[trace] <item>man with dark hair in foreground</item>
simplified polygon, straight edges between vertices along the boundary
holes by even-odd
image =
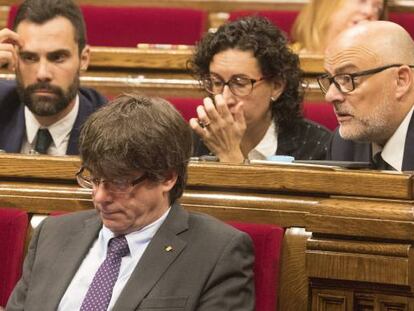
[[[251,240],[247,235],[206,215],[186,212],[177,202],[183,192],[187,177],[187,167],[191,152],[191,130],[179,113],[165,100],[131,94],[121,96],[95,113],[86,122],[80,135],[80,151],[82,166],[77,175],[78,184],[92,190],[92,199],[96,210],[80,212],[44,220],[33,235],[24,266],[23,275],[13,292],[7,306],[6,311],[24,310],[35,310],[153,310],[254,310],[253,267],[253,253]]]
[[[14,23],[14,31],[7,29],[0,30],[0,65],[7,65],[16,75],[16,81],[0,81],[0,148],[7,152],[24,153],[31,153],[35,152],[55,155],[78,154],[78,140],[80,128],[83,123],[90,114],[106,102],[104,98],[94,90],[80,87],[79,75],[81,70],[86,70],[89,62],[90,54],[90,49],[86,44],[86,31],[82,14],[78,6],[71,0],[25,0],[19,8]]]

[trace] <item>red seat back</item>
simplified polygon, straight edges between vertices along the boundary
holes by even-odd
[[[277,310],[277,300],[279,273],[282,245],[284,233],[284,229],[280,227],[273,225],[258,224],[235,222],[227,222],[231,225],[239,230],[248,234],[252,239],[254,246],[255,258],[254,269],[256,304],[256,311],[273,311]]]
[[[134,47],[139,43],[162,44],[173,44],[194,45],[199,40],[206,29],[207,15],[204,11],[192,9],[172,8],[153,8],[131,7],[117,7],[81,6],[87,28],[88,44],[95,46]],[[17,9],[17,5],[13,5],[10,10],[8,20],[9,28],[13,23]]]
[[[7,208],[0,208],[0,288],[0,306],[5,306],[12,291],[18,280],[20,279],[24,254],[24,248],[28,223],[28,216],[26,212],[17,209]]]
[[[304,113],[304,117],[315,122],[320,124],[331,130],[333,130],[338,126],[338,122],[333,109],[333,105],[325,102],[305,102],[303,107]]]
[[[412,12],[390,12],[389,15],[389,20],[400,25],[407,30],[407,31],[411,36],[414,40],[414,13]]]
[[[334,112],[331,104],[324,102],[305,102],[303,107],[304,113],[304,117],[315,122],[320,124],[326,127],[331,130],[333,130],[338,126],[338,122]],[[203,104],[202,99],[198,98],[168,98],[167,100],[171,102],[175,107],[183,116],[187,121],[191,118],[197,117],[196,107]]]
[[[196,118],[197,116],[196,110],[197,106],[202,105],[204,101],[200,98],[167,98],[168,101],[172,103],[175,108],[180,112],[186,121],[188,121],[192,118]]]
[[[265,17],[271,21],[275,25],[280,29],[286,33],[288,38],[290,34],[292,27],[296,18],[299,13],[298,11],[293,11],[282,10],[278,11],[234,11],[230,13],[229,20],[233,21],[239,18],[252,15],[257,15]]]

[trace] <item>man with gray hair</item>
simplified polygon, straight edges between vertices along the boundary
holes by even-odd
[[[6,308],[7,311],[101,310],[198,310],[231,310],[254,311],[253,252],[251,240],[247,235],[209,216],[185,211],[177,201],[182,195],[187,180],[187,167],[192,147],[192,134],[188,125],[179,113],[165,100],[126,93],[92,115],[85,123],[80,136],[80,152],[82,165],[77,175],[78,185],[92,190],[92,200],[96,209],[46,219],[36,229],[31,240],[21,279],[16,286]]]
[[[326,49],[324,66],[328,73],[318,78],[319,85],[324,93],[326,100],[332,103],[339,123],[339,127],[331,142],[328,159],[334,160],[357,161],[367,161],[372,163],[372,167],[378,169],[404,171],[414,169],[414,119],[413,115],[414,93],[414,77],[412,68],[414,67],[414,43],[409,34],[400,26],[391,22],[383,21],[377,21],[358,25],[341,33]]]

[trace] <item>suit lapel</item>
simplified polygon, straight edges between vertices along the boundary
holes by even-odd
[[[86,121],[87,117],[94,111],[90,102],[84,95],[79,92],[79,107],[78,114],[75,120],[75,122],[71,131],[68,143],[66,154],[69,155],[79,155],[78,146],[78,141],[82,124]]]
[[[402,169],[404,171],[410,171],[414,170],[414,114],[413,112],[407,132],[404,150],[404,154],[403,158]]]
[[[4,132],[2,139],[4,141],[3,146],[4,150],[7,152],[20,153],[23,140],[26,130],[25,125],[24,108],[24,104],[20,104],[17,112],[9,122],[10,126],[7,126]]]
[[[276,151],[276,155],[293,155],[294,152],[299,148],[298,141],[298,132],[297,127],[294,127],[290,133],[289,131],[289,134],[285,131],[278,134],[278,146]]]
[[[159,280],[164,273],[180,254],[188,243],[177,236],[178,234],[188,229],[188,213],[177,204],[174,204],[166,220],[152,239],[143,255],[133,272],[129,280],[120,295],[114,307],[113,311],[122,310],[135,310],[138,306]]]
[[[54,266],[51,268],[47,288],[52,290],[46,294],[47,298],[45,302],[49,307],[45,306],[44,310],[57,310],[58,305],[62,297],[74,276],[84,258],[95,240],[102,225],[100,220],[95,213],[78,226],[75,226],[72,234],[68,234],[67,239],[59,254],[56,257]]]

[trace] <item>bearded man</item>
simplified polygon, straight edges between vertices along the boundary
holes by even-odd
[[[327,101],[332,103],[339,123],[339,127],[334,136],[331,143],[328,158],[332,160],[359,161],[371,162],[374,169],[403,171],[414,170],[414,119],[413,115],[414,105],[414,42],[408,33],[400,26],[391,22],[377,21],[358,25],[343,32],[334,41],[330,43],[326,51],[324,64],[327,74],[319,77],[318,81]]]
[[[0,148],[7,152],[24,153],[39,153],[57,155],[78,155],[78,140],[80,128],[88,116],[106,102],[105,98],[94,90],[80,87],[79,76],[81,70],[86,70],[90,60],[90,48],[86,44],[86,30],[82,14],[78,6],[72,0],[27,0],[22,3],[17,12],[14,22],[13,31],[7,28],[0,31],[0,64],[7,64],[9,69],[15,72],[16,81],[0,81]]]

